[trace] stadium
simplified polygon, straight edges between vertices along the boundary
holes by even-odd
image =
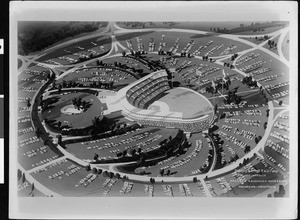
[[[213,107],[209,101],[203,96],[193,91],[186,88],[175,88],[171,89],[168,82],[167,73],[163,70],[152,73],[130,85],[120,90],[114,98],[107,104],[109,109],[122,110],[122,114],[128,118],[137,122],[143,125],[160,126],[170,128],[176,128],[181,129],[186,132],[200,132],[208,129],[213,119]]]

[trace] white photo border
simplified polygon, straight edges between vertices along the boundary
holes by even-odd
[[[214,2],[177,1],[173,2],[153,1],[145,2],[131,1],[83,2],[55,2],[31,2],[23,1],[19,2],[13,1],[10,5],[10,130],[9,194],[9,218],[43,218],[100,219],[184,219],[188,218],[205,219],[218,218],[231,219],[242,218],[253,219],[257,218],[262,219],[288,219],[297,217],[297,204],[298,142],[298,127],[297,123],[298,115],[298,64],[298,49],[297,23],[298,19],[297,2],[291,2],[287,1],[281,2],[274,1],[270,2],[226,2],[222,1]],[[17,168],[17,116],[17,53],[17,21],[66,21],[70,20],[83,21],[174,21],[240,21],[285,20],[290,22],[290,59],[290,94],[290,119],[290,134],[291,138],[290,151],[290,196],[286,198],[215,198],[211,199],[205,198],[79,198],[18,198],[16,192],[17,184],[15,176]]]

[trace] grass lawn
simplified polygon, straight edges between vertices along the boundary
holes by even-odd
[[[87,93],[78,92],[74,93],[71,93],[63,95],[57,95],[52,98],[58,99],[52,106],[43,112],[42,119],[46,118],[51,121],[51,120],[60,121],[62,127],[75,128],[83,128],[92,125],[92,120],[96,117],[100,116],[100,109],[106,110],[107,108],[105,104],[101,103],[99,99],[94,95]],[[64,107],[71,105],[74,98],[82,98],[82,102],[83,101],[89,102],[90,106],[87,110],[79,114],[72,115],[66,114],[61,111]]]

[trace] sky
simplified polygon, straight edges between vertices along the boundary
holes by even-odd
[[[288,20],[293,16],[297,15],[297,8],[296,2],[291,2],[287,1],[279,2],[275,1],[263,2],[248,1],[240,2],[221,1],[215,2],[211,1],[207,2],[191,1],[174,1],[170,2],[158,1],[145,1],[141,2],[137,1],[130,1],[78,2],[60,2],[58,5],[57,2],[11,2],[10,9],[12,15],[17,15],[19,19],[32,20],[85,20],[114,21],[130,20],[133,21],[197,21],[260,21],[283,20]]]

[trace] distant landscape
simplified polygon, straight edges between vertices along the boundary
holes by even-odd
[[[288,25],[288,22],[281,21],[255,22],[247,21],[249,22],[225,21],[221,21],[219,22],[117,22],[118,25],[125,28],[139,29],[140,28],[170,28],[189,29],[207,31],[218,33],[235,34],[260,34],[269,33],[280,29]]]
[[[30,53],[39,51],[48,47],[60,41],[64,40],[80,35],[100,30],[107,26],[108,22],[80,22],[76,21],[66,22],[54,22],[50,21],[48,22],[38,21],[32,22],[19,22],[18,29],[18,45],[19,43],[18,53],[21,55],[26,55]]]

